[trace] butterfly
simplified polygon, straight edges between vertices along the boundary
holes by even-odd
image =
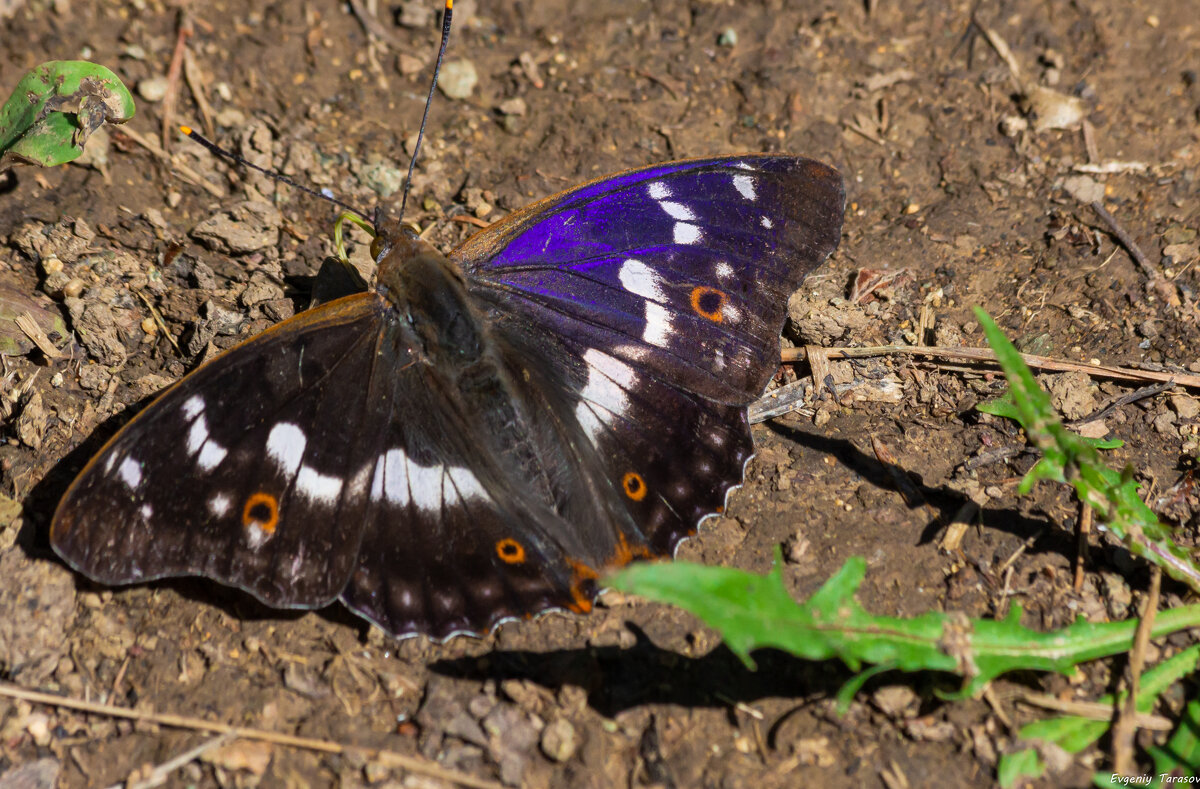
[[[319,608],[337,600],[393,636],[483,634],[504,622],[554,609],[589,612],[603,571],[638,558],[667,556],[739,486],[754,448],[745,411],[776,371],[788,297],[839,242],[845,197],[839,172],[811,159],[765,154],[687,160],[630,170],[591,181],[514,212],[445,255],[396,225],[378,235],[376,283],[368,289],[311,308],[251,338],[182,378],[122,428],[83,470],[64,496],[51,523],[51,544],[71,567],[110,586],[198,574],[243,589],[273,608]]]

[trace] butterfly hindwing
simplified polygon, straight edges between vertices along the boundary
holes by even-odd
[[[56,550],[73,566],[99,582],[121,584],[177,575],[203,575],[246,589],[270,605],[308,607],[326,604],[339,594],[353,570],[368,500],[364,488],[377,450],[372,446],[381,414],[366,385],[374,369],[383,316],[382,300],[371,293],[337,300],[273,327],[185,377],[125,426],[78,477],[58,507],[51,535]]]
[[[623,513],[609,491],[589,488],[597,475],[586,473],[569,449],[570,426],[555,417],[567,404],[522,355],[500,340],[463,375],[454,376],[446,366],[418,363],[398,372],[386,386],[393,411],[385,421],[386,436],[372,474],[365,530],[358,566],[341,600],[395,636],[422,632],[442,639],[457,633],[484,633],[501,621],[553,608],[587,610],[595,591],[595,568],[615,552],[619,541],[611,515]]]

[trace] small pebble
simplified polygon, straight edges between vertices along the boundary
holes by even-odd
[[[470,60],[462,59],[446,63],[442,68],[438,83],[439,88],[445,96],[451,99],[466,99],[471,95],[478,82],[478,75],[473,64]]]
[[[723,30],[719,35],[717,41],[718,46],[730,48],[735,47],[738,41],[738,36],[736,31],[731,27]]]
[[[216,124],[224,128],[237,128],[244,124],[246,119],[244,113],[237,109],[232,107],[226,107],[218,112],[215,117]]]
[[[84,290],[84,283],[80,278],[76,277],[69,280],[63,288],[63,296],[69,298],[77,298]]]
[[[148,335],[153,335],[157,333],[158,329],[157,323],[150,317],[146,317],[141,323],[141,327],[144,333]]]
[[[560,718],[547,725],[542,732],[540,742],[540,747],[547,757],[557,762],[563,762],[569,759],[575,753],[578,743],[578,739],[574,726],[566,719]]]
[[[168,79],[164,76],[155,76],[143,80],[138,83],[138,93],[144,99],[151,102],[159,102],[165,97],[168,87]]]
[[[505,115],[524,116],[527,112],[527,106],[524,99],[520,97],[515,97],[502,102],[497,106],[500,112]]]
[[[401,53],[397,56],[396,63],[396,68],[399,73],[404,76],[409,77],[419,74],[425,67],[424,61],[414,56],[405,53]]]

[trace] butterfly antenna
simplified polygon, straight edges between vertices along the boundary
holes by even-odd
[[[368,221],[372,214],[356,208],[332,196],[316,190],[299,183],[285,175],[262,167],[252,163],[239,155],[222,148],[206,138],[188,126],[179,126],[180,130],[183,134],[204,147],[214,154],[236,164],[256,171],[308,194],[335,204]]]
[[[431,104],[435,93],[438,77],[448,43],[451,26],[453,0],[445,0],[441,38],[432,79],[417,138],[414,148],[403,190],[399,217],[403,217],[411,185],[412,177],[419,152]]]

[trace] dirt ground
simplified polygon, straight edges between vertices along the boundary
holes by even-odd
[[[972,786],[990,782],[1016,727],[1045,714],[1016,701],[1026,688],[1083,701],[1114,689],[1123,661],[1091,663],[1073,677],[1021,675],[995,682],[990,700],[940,701],[946,677],[885,674],[872,680],[842,718],[830,699],[851,672],[764,652],[752,673],[688,614],[608,594],[590,617],[559,615],[504,627],[486,639],[393,642],[338,608],[303,614],[268,610],[242,594],[199,579],[108,590],[72,574],[51,553],[45,532],[56,501],[90,454],[156,392],[212,353],[306,307],[313,274],[330,250],[333,208],[266,179],[234,170],[173,132],[160,154],[168,92],[177,95],[168,123],[188,123],[248,157],[360,206],[395,198],[419,119],[439,29],[433,1],[382,5],[374,19],[387,40],[371,39],[345,2],[217,1],[191,7],[183,77],[168,90],[182,14],[159,0],[9,0],[0,8],[0,86],[44,60],[86,58],[109,66],[138,91],[138,116],[86,165],[22,171],[0,191],[0,282],[64,315],[77,338],[60,360],[33,353],[5,358],[0,462],[0,677],[29,689],[415,755],[485,780],[525,786]],[[788,342],[835,347],[890,344],[983,345],[969,308],[984,304],[1024,351],[1079,361],[1199,373],[1200,23],[1193,0],[975,3],[961,2],[461,2],[457,6],[446,89],[463,89],[464,61],[478,77],[468,96],[436,98],[408,213],[444,250],[518,207],[598,174],[669,159],[746,151],[788,151],[831,162],[845,175],[848,202],[841,248],[792,300]],[[1013,425],[979,415],[973,405],[1001,391],[994,375],[948,363],[887,355],[830,370],[837,392],[754,428],[759,453],[726,511],[679,551],[681,557],[765,572],[775,545],[788,544],[787,581],[805,596],[854,554],[870,562],[860,599],[874,613],[908,616],[932,609],[998,617],[1019,601],[1031,627],[1128,617],[1148,585],[1146,567],[1101,535],[1092,536],[1081,590],[1071,588],[1077,509],[1066,492],[1046,485],[1019,499],[1015,482],[1033,463]],[[103,786],[130,779],[210,739],[209,734],[0,699],[0,772],[45,759],[39,785]],[[1137,469],[1153,506],[1195,540],[1198,400],[1182,388],[1117,406],[1085,430],[1126,440],[1109,458]],[[171,786],[447,785],[353,750],[339,755],[239,740],[190,761],[168,775]],[[1142,384],[1069,376],[1046,379],[1068,418],[1086,417]],[[1086,785],[1109,758],[1106,740],[1039,785]],[[985,26],[1007,44],[1027,94],[1047,87],[1075,99],[1024,107],[1013,71],[979,32]],[[1146,255],[1141,267],[1088,203],[1099,199]],[[248,199],[267,199],[279,213],[230,214]],[[956,549],[941,544],[955,518],[970,524]],[[1192,690],[1167,697],[1160,712],[1172,717]],[[852,298],[851,283],[896,275]],[[1165,585],[1164,607],[1186,599],[1182,587]],[[810,375],[802,364],[784,368],[780,381]]]

